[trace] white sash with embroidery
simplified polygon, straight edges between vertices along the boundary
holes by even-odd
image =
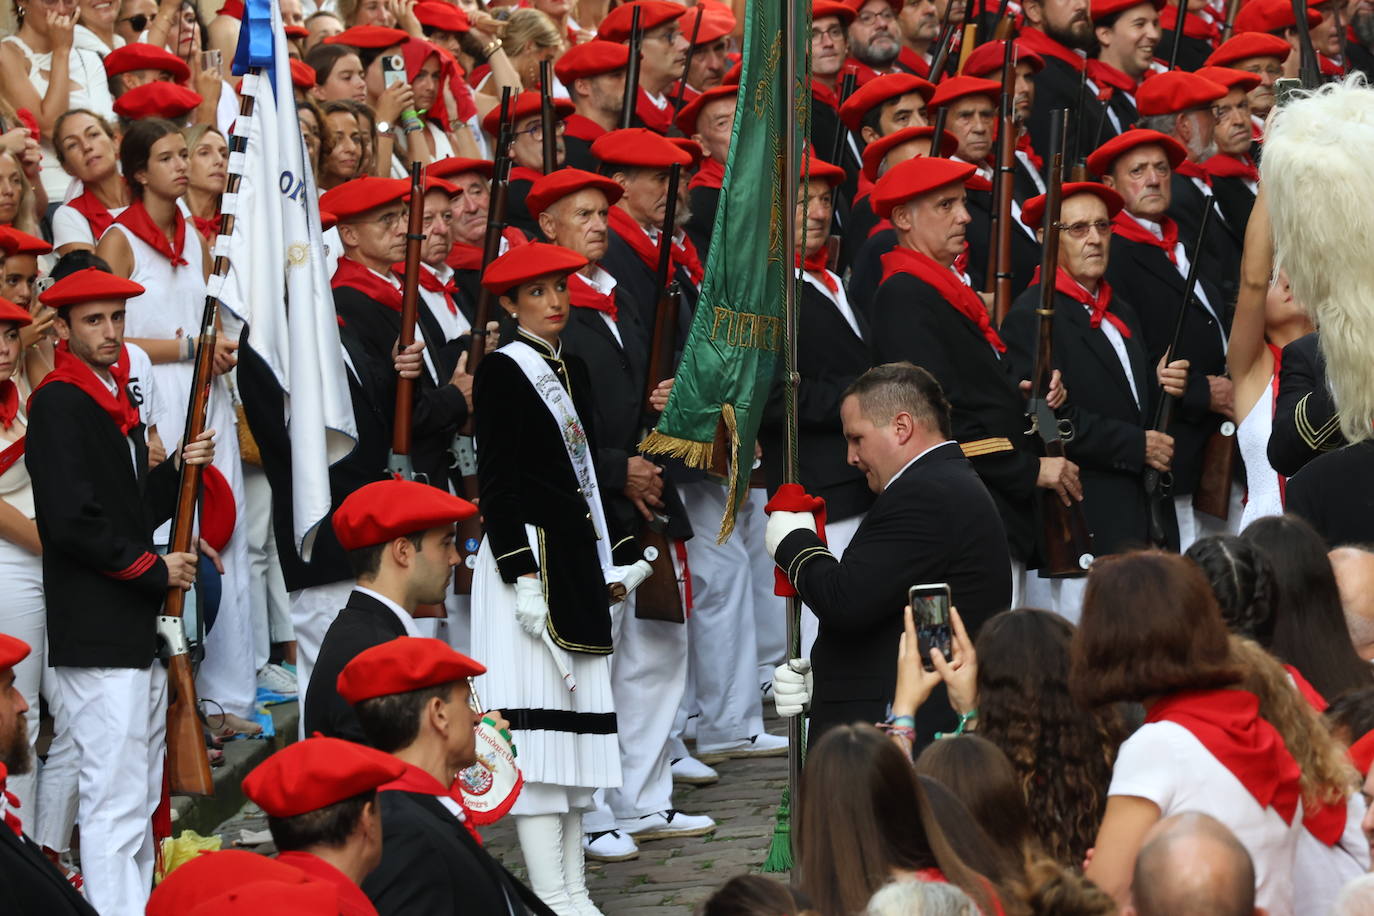
[[[597,538],[596,548],[603,571],[612,566],[609,532],[599,496],[598,486],[586,434],[571,397],[539,352],[532,346],[517,339],[495,351],[511,358],[523,372],[557,423],[570,461],[589,512]]]

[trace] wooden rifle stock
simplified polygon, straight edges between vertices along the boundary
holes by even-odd
[[[1234,21],[1239,9],[1240,4],[1240,0],[1228,0],[1225,19],[1221,29],[1221,41],[1223,42],[1229,39],[1234,34]]]
[[[1015,44],[1008,39],[1005,43],[1002,71],[1002,92],[996,169],[993,178],[992,207],[990,227],[990,257],[986,288],[994,296],[993,315],[995,323],[1000,326],[1011,306],[1013,278],[1012,274],[1011,251],[1013,237],[1012,213],[1015,161],[1015,143],[1018,126],[1015,114],[1014,95],[1016,75]]]
[[[932,83],[938,83],[944,73],[956,29],[952,23],[952,10],[956,0],[947,0],[946,9],[942,18],[941,29],[938,35],[936,49],[932,58],[929,78]]]
[[[978,44],[978,35],[979,29],[977,19],[974,15],[974,0],[966,0],[964,7],[964,21],[958,61],[956,68],[956,74],[962,74],[967,60]]]
[[[1040,279],[1040,296],[1034,365],[1031,378],[1032,392],[1028,408],[1031,434],[1040,436],[1047,457],[1064,458],[1065,449],[1060,422],[1047,402],[1054,369],[1053,326],[1056,303],[1056,277],[1058,269],[1059,231],[1068,115],[1064,108],[1051,111],[1049,168],[1045,211],[1042,223],[1044,230]],[[1093,559],[1091,537],[1080,501],[1066,507],[1055,490],[1040,489],[1038,495],[1041,502],[1044,552],[1042,572],[1053,578],[1084,576]]]
[[[1207,196],[1191,256],[1184,292],[1173,330],[1170,344],[1164,355],[1166,365],[1177,353],[1190,301],[1193,297],[1205,240],[1213,205],[1211,198]],[[1151,543],[1160,547],[1167,546],[1167,534],[1163,522],[1162,502],[1170,496],[1172,476],[1147,465],[1142,476],[1142,482],[1149,504],[1149,529],[1147,533]],[[1176,399],[1165,392],[1161,385],[1153,430],[1166,433],[1171,423]]]
[[[1235,424],[1229,420],[1224,420],[1208,439],[1202,454],[1202,471],[1193,499],[1194,508],[1224,521],[1229,518],[1236,449]]]
[[[558,168],[557,157],[557,144],[556,121],[551,90],[553,79],[552,62],[544,59],[540,62],[541,84],[541,114],[542,160],[544,174],[549,174]]]
[[[672,111],[675,119],[677,113],[681,111],[684,103],[690,70],[699,37],[701,25],[704,18],[704,10],[699,10],[697,14],[691,32],[688,48],[685,55],[682,74],[672,104]]]
[[[406,248],[399,346],[401,351],[415,343],[415,330],[418,317],[418,295],[421,243],[424,238],[423,207],[424,190],[421,163],[411,162],[411,189]],[[398,375],[394,408],[392,447],[388,465],[389,472],[398,479],[413,479],[415,475],[410,457],[415,384],[414,380]]]
[[[641,52],[643,34],[641,24],[641,9],[637,4],[632,10],[631,30],[628,44],[629,54],[627,62],[621,125],[622,129],[632,127],[638,94]]]

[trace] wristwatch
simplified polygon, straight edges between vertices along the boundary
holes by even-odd
[[[384,136],[390,136],[393,131],[393,126],[390,122],[382,120],[376,123],[376,130],[379,135]]]

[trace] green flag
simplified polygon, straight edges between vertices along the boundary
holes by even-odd
[[[747,4],[742,72],[730,146],[700,294],[670,399],[656,427],[641,444],[641,451],[678,457],[697,469],[711,467],[714,443],[724,442],[729,456],[727,505],[718,540],[725,542],[733,530],[737,508],[745,499],[756,438],[784,341],[785,284],[795,281],[794,267],[785,263],[785,235],[791,223],[785,210],[785,194],[783,170],[787,105],[796,104],[793,143],[799,160],[810,112],[810,93],[804,80],[810,37],[810,0],[756,0]],[[795,16],[797,79],[794,87],[785,86],[785,15]]]

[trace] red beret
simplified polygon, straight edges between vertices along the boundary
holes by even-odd
[[[268,857],[243,850],[233,849],[200,854],[169,873],[151,892],[144,916],[186,916],[194,906],[222,894],[226,888],[244,885],[260,881],[273,881],[293,885],[305,884],[309,880],[302,870]]]
[[[320,216],[322,231],[326,231],[338,224],[338,218],[332,213],[322,208],[319,211]]]
[[[95,268],[87,268],[66,276],[38,296],[42,304],[55,308],[95,301],[123,300],[140,295],[145,292],[145,288],[138,283]]]
[[[685,171],[692,172],[697,170],[706,156],[705,151],[701,145],[694,140],[686,137],[668,137],[669,142],[688,154],[691,160],[689,164],[685,167]]]
[[[319,200],[320,207],[334,214],[338,221],[345,222],[370,210],[396,202],[405,200],[410,190],[409,179],[392,179],[369,176],[353,179],[324,193]]]
[[[417,20],[423,25],[441,31],[453,33],[462,33],[470,31],[470,20],[464,11],[455,5],[441,0],[425,0],[416,4],[413,10]]]
[[[201,537],[218,553],[224,550],[233,534],[237,520],[235,499],[230,484],[219,469],[212,465],[205,465],[202,470],[202,488],[199,517]]]
[[[484,271],[481,279],[482,285],[495,294],[504,294],[523,283],[549,275],[567,275],[583,268],[589,262],[583,256],[561,246],[535,242],[514,247],[490,263]]]
[[[591,77],[626,68],[629,57],[629,47],[623,43],[595,39],[574,46],[563,54],[554,66],[556,76],[565,86],[577,79]]]
[[[1000,82],[1000,72],[1005,52],[1005,40],[992,40],[978,46],[968,57],[961,72],[964,76],[982,77],[987,78],[990,74],[997,73]],[[1044,67],[1044,60],[1039,54],[1025,47],[1022,41],[1016,40],[1014,50],[1014,59],[1017,64],[1028,64],[1033,72],[1040,72]]]
[[[1228,66],[1247,59],[1262,57],[1275,57],[1281,62],[1286,60],[1292,51],[1290,44],[1282,38],[1263,32],[1244,32],[1234,35],[1209,55],[1205,62],[1207,66]]]
[[[252,770],[242,782],[244,794],[272,817],[283,818],[295,816],[323,808],[375,789],[398,778],[407,766],[398,758],[370,747],[331,737],[316,736],[286,746]]]
[[[494,165],[491,161],[487,160],[450,156],[430,164],[425,171],[426,175],[441,178],[449,178],[469,172],[476,172],[488,179],[492,177]]]
[[[726,85],[722,84],[704,91],[682,108],[675,120],[675,124],[680,132],[686,136],[690,136],[695,133],[698,119],[702,110],[706,105],[723,98],[733,98],[738,96],[738,85]]]
[[[1349,757],[1356,768],[1362,776],[1367,776],[1371,765],[1374,761],[1374,730],[1367,733],[1351,745],[1348,750]]]
[[[1067,182],[1062,185],[1063,201],[1080,194],[1091,194],[1101,199],[1108,209],[1108,217],[1113,218],[1121,211],[1124,205],[1122,197],[1114,190],[1096,182]],[[1033,229],[1040,228],[1046,204],[1046,195],[1042,194],[1028,200],[1022,205],[1021,220],[1024,224]]]
[[[414,481],[387,479],[368,484],[354,491],[345,498],[332,515],[332,525],[339,543],[347,551],[383,544],[398,538],[450,525],[476,514],[477,510],[473,504],[438,488]]]
[[[1142,117],[1179,113],[1208,106],[1213,102],[1224,97],[1229,91],[1226,87],[1193,73],[1178,70],[1159,73],[1145,79],[1136,93],[1137,109]]]
[[[426,171],[422,188],[422,197],[435,190],[440,191],[451,197],[459,192],[459,187],[437,176],[430,174]],[[411,195],[408,190],[405,199],[408,203],[411,199]]]
[[[510,108],[511,123],[515,124],[524,118],[539,115],[541,111],[541,93],[536,90],[527,90],[522,92],[513,99]],[[482,119],[482,129],[489,134],[495,137],[499,131],[500,109],[499,104],[489,111]],[[562,98],[552,99],[555,119],[562,120],[574,113],[575,107],[570,100]]]
[[[1127,131],[1106,142],[1087,157],[1086,164],[1092,173],[1101,176],[1109,172],[1117,159],[1127,152],[1138,147],[1148,145],[1157,145],[1163,147],[1171,168],[1175,168],[1187,158],[1187,151],[1180,143],[1171,137],[1157,131],[1136,128]]]
[[[1261,77],[1252,73],[1225,67],[1213,66],[1206,66],[1194,71],[1197,75],[1223,86],[1229,91],[1238,89],[1247,93],[1258,86],[1262,81]]]
[[[646,128],[627,128],[607,132],[593,142],[590,149],[592,156],[604,163],[646,168],[667,168],[674,164],[689,166],[691,157],[662,136]]]
[[[848,25],[857,17],[857,10],[845,4],[831,0],[813,0],[812,9],[812,18],[813,24],[820,19],[833,16],[839,18],[843,24]]]
[[[293,40],[300,40],[309,37],[309,30],[304,26],[284,26],[284,32],[287,38]]]
[[[737,23],[732,11],[722,5],[711,5],[699,4],[688,9],[679,26],[683,35],[688,41],[692,41],[693,29],[697,30],[696,45],[711,43],[729,35],[735,30]],[[696,24],[698,19],[701,20],[699,28]]]
[[[52,245],[43,239],[18,230],[10,226],[0,226],[0,249],[5,256],[24,255],[39,255],[46,254],[52,251]]]
[[[14,323],[20,326],[29,326],[32,322],[32,317],[28,310],[9,300],[0,298],[0,323]]]
[[[1134,7],[1149,3],[1157,10],[1161,10],[1166,5],[1166,0],[1092,0],[1091,4],[1090,15],[1091,20],[1095,22],[1114,14],[1123,12]]]
[[[925,79],[906,73],[896,73],[875,77],[856,90],[839,108],[839,117],[851,131],[858,132],[863,118],[868,112],[884,103],[912,93],[919,93],[925,102],[930,103],[936,91],[936,87]]]
[[[1235,33],[1253,32],[1274,33],[1296,27],[1296,20],[1291,0],[1251,0],[1240,8],[1235,17],[1233,27]],[[1309,0],[1307,14],[1309,27],[1317,25],[1321,22],[1321,14],[1310,8],[1323,0]]]
[[[534,182],[527,193],[526,204],[529,213],[536,218],[552,204],[571,194],[586,188],[593,188],[604,192],[609,204],[614,205],[623,195],[623,189],[620,184],[609,178],[576,168],[566,167],[543,176]]]
[[[226,892],[200,903],[187,912],[186,916],[336,916],[339,912],[338,892],[330,885],[322,881],[311,880],[295,884],[278,881],[266,880],[241,884]]]
[[[974,165],[943,158],[918,157],[896,165],[879,179],[870,196],[875,212],[883,218],[888,218],[895,206],[918,196],[952,184],[961,184],[977,171]]]
[[[834,187],[844,182],[847,176],[843,168],[824,161],[815,156],[812,151],[808,149],[802,162],[799,178],[804,178],[812,182],[824,182],[830,186]]]
[[[185,61],[163,48],[145,43],[133,43],[125,45],[110,52],[104,57],[104,66],[108,77],[139,70],[153,70],[169,72],[179,83],[190,79],[190,68]]]
[[[742,77],[742,61],[734,64],[722,77],[722,85],[731,85],[738,86]]]
[[[863,7],[869,0],[843,0],[844,4],[852,10],[856,16]],[[887,0],[888,4],[892,9],[894,13],[900,13],[904,5],[904,0]]]
[[[113,110],[123,118],[130,121],[148,117],[159,117],[175,121],[183,119],[202,103],[202,96],[190,89],[175,83],[158,81],[144,84],[127,91],[114,101]]]
[[[245,10],[244,0],[226,0],[217,11],[216,15],[222,15],[241,20]]]
[[[323,39],[323,43],[344,45],[361,49],[374,49],[378,50],[402,44],[409,40],[409,35],[403,30],[372,25],[355,25],[336,35]]]
[[[0,633],[0,670],[12,668],[30,654],[31,648],[28,643],[7,634]],[[17,308],[11,303],[5,302],[5,304]]]
[[[597,32],[597,37],[608,41],[623,42],[629,40],[634,8],[640,9],[640,28],[644,32],[684,16],[687,8],[682,4],[665,0],[634,0],[614,8],[602,21]]]
[[[970,76],[958,76],[941,81],[933,95],[927,103],[933,108],[943,107],[961,98],[978,95],[988,96],[995,103],[1000,99],[1002,87],[1001,82]]]
[[[458,681],[485,673],[486,669],[482,664],[456,651],[444,641],[432,638],[402,636],[369,648],[355,656],[339,673],[336,684],[339,695],[351,705],[373,698],[403,693]]]
[[[876,182],[879,177],[878,171],[884,158],[890,150],[909,141],[932,137],[935,129],[932,125],[919,127],[908,127],[884,136],[866,146],[863,152],[863,173],[870,182]],[[957,151],[958,143],[957,137],[948,131],[943,131],[938,155],[947,158]]]
[[[301,60],[293,58],[289,60],[293,87],[302,90],[312,89],[316,84],[317,74],[313,67]]]

